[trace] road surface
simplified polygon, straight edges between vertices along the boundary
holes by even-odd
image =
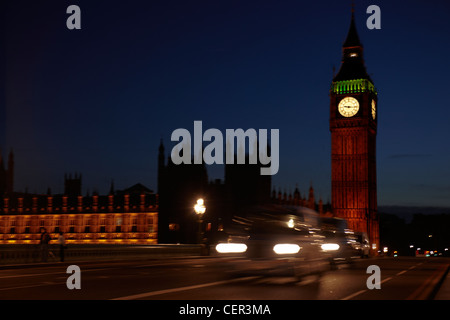
[[[61,300],[79,299],[88,300],[206,300],[386,300],[425,299],[429,293],[431,287],[436,285],[436,279],[448,267],[449,259],[441,258],[377,258],[358,260],[350,265],[339,265],[337,269],[328,271],[319,279],[311,276],[299,281],[292,277],[272,277],[250,276],[238,278],[228,276],[226,266],[217,258],[178,258],[165,260],[97,262],[81,262],[77,264],[81,269],[80,280],[81,288],[69,290],[66,283],[71,274],[66,273],[69,263],[54,264],[29,268],[21,268],[0,270],[0,300],[17,299]],[[381,276],[380,289],[368,289],[366,282],[369,276],[366,269],[370,265],[380,266]]]

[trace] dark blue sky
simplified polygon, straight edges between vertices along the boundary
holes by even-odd
[[[4,158],[12,147],[15,154],[15,190],[45,193],[49,186],[53,192],[62,192],[64,173],[83,173],[83,191],[108,192],[112,178],[118,190],[139,182],[156,191],[158,141],[163,137],[167,154],[175,143],[170,143],[170,135],[176,128],[185,128],[193,132],[193,120],[203,120],[203,129],[280,129],[280,170],[271,183],[278,189],[292,191],[297,183],[304,195],[312,181],[317,194],[325,201],[331,198],[331,173],[328,93],[335,67],[340,67],[341,48],[349,27],[351,1],[153,1],[8,1],[3,6],[4,23],[2,79],[3,92],[0,149]],[[377,151],[378,205],[405,205],[450,206],[450,104],[448,99],[450,67],[450,3],[446,1],[378,1],[356,1],[356,21],[368,71],[379,92]],[[81,7],[81,30],[68,30],[66,8],[73,3]],[[381,30],[368,30],[366,8],[374,3],[381,8]],[[223,178],[223,166],[208,167],[210,179]]]

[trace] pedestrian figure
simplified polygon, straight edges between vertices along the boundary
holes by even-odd
[[[64,232],[59,232],[58,242],[60,250],[60,261],[63,262],[64,262],[64,251],[66,248],[65,239],[63,233]]]
[[[41,235],[40,240],[41,252],[42,260],[43,262],[47,262],[48,257],[49,253],[49,243],[51,239],[45,228],[41,228]]]

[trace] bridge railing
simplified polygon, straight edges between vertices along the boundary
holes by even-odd
[[[100,260],[131,259],[145,259],[169,257],[184,256],[198,256],[204,254],[204,246],[192,244],[165,244],[143,245],[79,245],[73,244],[68,246],[64,251],[65,261]],[[0,265],[38,263],[43,261],[43,253],[40,245],[0,245]],[[55,262],[60,261],[60,250],[58,245],[48,245],[48,262]]]

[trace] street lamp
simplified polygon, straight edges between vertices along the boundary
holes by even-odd
[[[200,216],[204,214],[206,210],[206,207],[204,205],[204,201],[201,197],[199,200],[198,198],[196,205],[195,204],[194,209],[197,215],[201,215]]]
[[[201,226],[203,221],[202,218],[206,210],[206,208],[204,204],[204,201],[201,197],[199,200],[198,198],[196,205],[194,206],[194,210],[196,213],[198,217],[199,226],[198,235],[198,243],[201,243],[202,237],[202,231]]]

